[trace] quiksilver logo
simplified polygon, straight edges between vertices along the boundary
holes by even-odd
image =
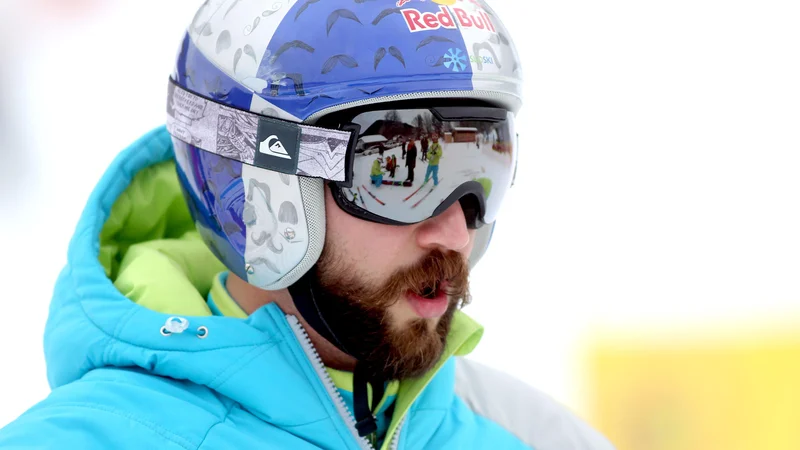
[[[277,136],[275,135],[271,135],[265,140],[260,143],[259,150],[260,153],[280,158],[287,159],[292,159]]]

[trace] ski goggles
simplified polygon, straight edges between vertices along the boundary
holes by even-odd
[[[457,202],[461,202],[469,227],[474,228],[494,222],[504,196],[513,183],[517,160],[517,148],[513,114],[502,108],[464,105],[454,105],[430,107],[364,108],[346,110],[323,118],[318,127],[267,117],[227,106],[196,94],[170,82],[167,127],[172,136],[196,147],[242,163],[287,174],[327,179],[334,198],[339,207],[350,214],[365,220],[392,225],[410,225],[436,216]]]
[[[414,224],[438,215],[457,202],[462,204],[470,229],[494,222],[504,196],[513,183],[517,161],[517,137],[512,113],[502,108],[470,106],[441,106],[426,108],[388,108],[346,111],[337,126],[355,126],[359,131],[353,154],[351,179],[349,183],[331,183],[331,190],[338,206],[350,214],[375,222],[398,225]]]

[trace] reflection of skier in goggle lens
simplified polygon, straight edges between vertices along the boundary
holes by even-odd
[[[489,106],[473,107],[446,106],[425,108],[400,104],[395,107],[352,111],[334,116],[343,123],[353,123],[359,126],[359,135],[355,148],[351,174],[345,182],[332,185],[334,197],[341,208],[355,216],[381,223],[400,225],[417,223],[440,214],[459,200],[466,213],[469,227],[475,228],[494,222],[502,199],[513,179],[517,154],[513,115],[503,109]]]

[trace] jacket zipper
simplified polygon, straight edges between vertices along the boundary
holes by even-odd
[[[397,450],[399,446],[399,442],[402,429],[405,423],[406,418],[403,417],[395,431],[391,441],[389,449],[392,450]]]
[[[371,444],[367,438],[359,436],[356,426],[356,422],[353,416],[324,366],[318,353],[311,341],[308,334],[295,316],[287,314],[286,318],[301,347],[308,358],[327,391],[340,415],[344,420],[348,428],[362,450],[377,450]],[[390,450],[397,450],[399,442],[400,431],[403,425],[404,419],[397,428],[391,441]]]

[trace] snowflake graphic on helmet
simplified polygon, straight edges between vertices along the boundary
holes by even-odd
[[[451,48],[444,56],[444,66],[449,69],[452,67],[453,72],[457,72],[464,71],[466,67],[466,57],[463,53],[459,47],[455,49]]]

